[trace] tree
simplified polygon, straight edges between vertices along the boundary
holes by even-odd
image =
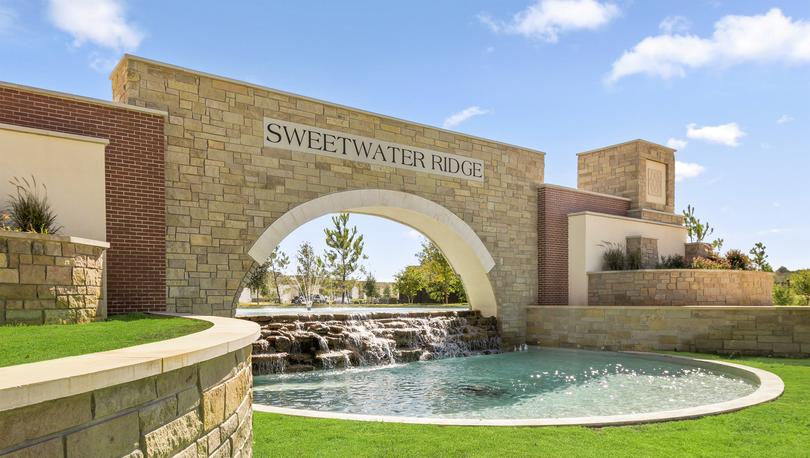
[[[684,219],[684,224],[687,229],[687,231],[690,242],[695,242],[702,243],[704,239],[714,232],[714,228],[712,228],[708,222],[701,222],[695,215],[695,209],[689,204],[687,208],[683,213]],[[722,239],[718,239],[718,240],[722,247]]]
[[[278,303],[282,303],[281,292],[281,288],[284,284],[285,277],[284,272],[289,265],[290,261],[289,257],[277,246],[270,255],[267,261],[270,279],[269,279],[277,294]]]
[[[795,293],[803,297],[808,305],[810,305],[810,270],[802,270],[791,275],[790,280],[790,285]]]
[[[318,292],[321,284],[327,273],[324,263],[321,257],[316,255],[310,243],[306,242],[300,246],[296,256],[296,274],[294,278],[297,284],[300,294],[304,296],[307,305],[312,303],[314,294]]]
[[[371,303],[371,299],[378,297],[378,292],[377,283],[375,277],[370,272],[367,276],[363,286],[366,297],[367,298],[367,302]]]
[[[419,266],[406,266],[404,269],[395,275],[395,286],[399,293],[406,297],[409,303],[413,303],[413,300],[422,287],[421,270]]]
[[[265,262],[258,265],[248,273],[246,285],[250,291],[252,296],[258,300],[260,295],[265,295],[267,292],[267,280],[268,276],[269,262]]]
[[[361,267],[360,262],[366,258],[363,254],[364,247],[363,236],[357,232],[357,226],[348,229],[349,213],[342,213],[332,217],[333,229],[325,228],[326,243],[329,248],[326,253],[326,259],[341,291],[342,302],[345,303],[347,292],[354,282],[353,276]]]
[[[757,242],[754,246],[749,252],[751,256],[751,260],[757,270],[768,272],[772,272],[773,270],[771,266],[767,261],[768,256],[765,251],[767,247],[761,242]]]
[[[391,296],[391,290],[390,285],[385,285],[384,290],[383,288],[382,296],[385,300],[387,302],[390,300]]]
[[[422,251],[416,256],[419,258],[424,288],[432,299],[447,304],[452,293],[457,293],[464,290],[460,279],[439,249],[434,243],[427,241],[422,244]]]

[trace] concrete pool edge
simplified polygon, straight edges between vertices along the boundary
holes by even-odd
[[[702,367],[715,368],[719,367],[759,383],[758,387],[753,393],[730,401],[674,410],[622,415],[557,418],[507,419],[430,418],[383,415],[354,414],[276,407],[253,403],[253,411],[303,417],[389,423],[438,425],[447,426],[580,426],[597,427],[630,425],[692,419],[732,412],[777,399],[783,394],[785,386],[780,377],[768,371],[744,365],[722,361],[694,358],[683,356],[644,352],[627,351],[622,353],[648,358],[692,364]]]

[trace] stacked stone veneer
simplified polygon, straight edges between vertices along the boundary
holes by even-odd
[[[772,305],[773,274],[767,272],[727,270],[659,269],[645,270],[595,272],[588,272],[588,305],[655,305],[672,306],[695,305]]]
[[[810,357],[810,307],[609,307],[573,306],[563,307],[531,306],[527,313],[528,323],[527,342],[546,346],[614,350],[655,351],[689,351],[728,354],[767,355],[797,357]]]
[[[250,346],[210,360],[156,376],[137,380],[69,397],[45,402],[0,413],[0,457],[41,457],[45,458],[104,457],[246,457],[252,456],[252,405],[250,358]]]
[[[106,311],[103,301],[103,278],[105,243],[48,235],[0,231],[0,323],[50,324],[55,323],[80,323],[106,318]]]
[[[360,189],[383,189],[410,193],[428,199],[448,209],[472,228],[497,262],[488,275],[496,296],[498,316],[504,338],[520,341],[525,331],[524,304],[536,303],[537,185],[543,182],[544,156],[538,152],[413,123],[128,56],[117,67],[111,76],[114,100],[169,112],[166,128],[166,231],[168,302],[169,311],[232,315],[244,277],[254,262],[246,253],[267,227],[296,206],[333,192]],[[448,152],[485,161],[484,182],[478,182],[356,162],[264,146],[264,116],[429,149]]]

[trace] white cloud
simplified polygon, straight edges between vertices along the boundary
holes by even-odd
[[[795,120],[792,116],[785,114],[778,118],[776,122],[779,124],[784,124],[789,123]]]
[[[57,27],[73,36],[75,46],[80,46],[88,42],[117,51],[127,51],[136,49],[144,36],[133,24],[129,23],[125,15],[125,5],[119,0],[50,0],[49,13],[51,21]]]
[[[488,113],[488,110],[482,109],[477,106],[471,106],[459,112],[453,114],[445,119],[443,123],[443,128],[451,128],[455,127],[459,125],[465,121],[475,116],[483,115]]]
[[[675,177],[676,181],[681,181],[685,179],[697,177],[703,173],[705,169],[702,165],[695,163],[688,163],[684,162],[676,161],[675,168]]]
[[[722,144],[727,146],[734,147],[739,146],[739,139],[746,135],[735,122],[714,126],[709,126],[697,127],[695,123],[687,125],[687,137],[693,139],[697,139],[706,141],[712,143]]]
[[[485,14],[480,14],[477,19],[494,32],[505,32],[553,43],[558,41],[560,33],[575,30],[593,30],[605,25],[620,14],[620,10],[615,4],[593,0],[539,0],[534,4],[514,15],[511,21],[507,22],[498,21]]]
[[[682,16],[668,16],[659,23],[659,30],[666,34],[679,33],[683,33],[689,30],[691,24],[689,20]]]
[[[614,62],[606,80],[609,84],[629,75],[642,74],[664,78],[683,77],[689,69],[712,66],[726,66],[746,62],[780,62],[793,64],[810,62],[810,21],[792,19],[784,15],[780,9],[775,8],[762,15],[746,16],[728,15],[715,22],[713,35],[707,38],[691,35],[665,33],[661,35],[646,37]]]
[[[666,143],[666,146],[677,150],[681,150],[685,149],[688,143],[688,141],[686,140],[674,138],[669,138]]]

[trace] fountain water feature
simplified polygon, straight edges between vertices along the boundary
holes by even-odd
[[[406,314],[387,313],[316,315],[282,315],[246,318],[262,324],[261,336],[253,345],[253,371],[255,375],[302,372],[318,369],[328,369],[392,364],[416,361],[498,353],[502,350],[495,317],[484,317],[477,311],[458,312],[429,312]]]

